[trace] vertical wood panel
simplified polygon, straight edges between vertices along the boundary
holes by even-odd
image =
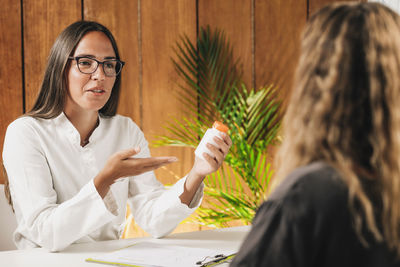
[[[153,135],[168,134],[162,126],[173,117],[181,118],[183,115],[183,107],[176,97],[178,88],[177,83],[180,81],[171,61],[171,57],[175,57],[173,49],[179,37],[183,34],[187,34],[190,39],[194,41],[196,37],[196,0],[147,0],[141,1],[142,35],[143,75],[143,130],[150,143],[155,139]],[[190,169],[194,159],[194,153],[192,149],[175,147],[165,147],[161,148],[151,149],[153,156],[171,155],[176,156],[179,161],[156,171],[157,178],[165,184],[171,184],[176,182],[176,178],[183,177]],[[182,230],[186,225],[181,225],[176,231]],[[187,227],[191,230],[194,230],[192,225]]]
[[[139,66],[138,43],[138,0],[122,0],[118,1],[98,0],[84,0],[84,19],[96,21],[106,26],[113,34],[117,42],[121,59],[126,62],[122,74],[121,93],[118,113],[130,117],[140,126],[142,122],[140,116],[140,105],[141,101],[140,97],[139,78]]]
[[[174,68],[170,58],[174,56],[173,48],[181,34],[187,34],[190,39],[195,40],[196,36],[196,9],[195,0],[147,0],[142,2],[142,40],[143,68],[143,129],[149,141],[155,140],[153,135],[168,134],[162,126],[173,117],[183,117],[183,107],[176,97],[179,78]],[[162,148],[152,149],[152,154],[157,156],[166,155],[173,155],[178,157],[179,162],[166,166],[167,170],[163,169],[156,171],[157,175],[160,180],[165,183],[173,183],[177,180],[171,173],[181,176],[187,173],[192,165],[193,159],[193,151],[190,149],[185,149],[174,147]]]
[[[285,100],[291,88],[295,69],[299,55],[300,39],[301,32],[307,18],[307,0],[286,0],[288,1],[272,0],[267,1],[261,0],[256,0],[255,5],[255,55],[256,77],[256,87],[265,86],[272,84],[277,88],[283,100]]]
[[[250,89],[254,87],[254,74],[252,48],[252,0],[198,0],[198,20],[199,28],[209,25],[213,32],[216,28],[225,32],[225,34],[233,50],[233,56],[234,60],[239,60],[243,73],[242,79],[247,88]],[[242,222],[238,221],[228,223],[229,226],[235,226],[242,225]],[[211,208],[208,203],[203,205]]]
[[[4,136],[7,125],[17,117],[23,113],[22,61],[21,50],[21,10],[20,1],[15,1],[1,0],[0,3],[1,7],[0,12],[0,61],[4,63],[0,65],[0,102],[1,106],[0,119],[0,140],[1,152],[3,146]],[[3,175],[0,175],[0,183],[4,183]]]
[[[36,98],[43,76],[43,74],[49,52],[56,38],[66,26],[74,22],[81,19],[81,0],[75,0],[65,1],[61,0],[23,0],[24,49],[25,59],[24,63],[25,73],[25,87],[26,111],[30,110]]]
[[[243,65],[243,79],[248,89],[255,85],[252,84],[253,73],[252,66],[252,40],[251,31],[252,27],[251,22],[251,8],[252,0],[198,0],[198,16],[199,26],[203,26],[210,25],[212,30],[216,27],[225,32],[234,50],[234,58],[239,58]]]

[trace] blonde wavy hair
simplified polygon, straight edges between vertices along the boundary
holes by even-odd
[[[311,17],[303,33],[300,59],[297,69],[295,83],[283,124],[284,132],[283,142],[278,154],[278,169],[276,178],[278,182],[297,167],[321,160],[333,166],[342,174],[342,178],[349,189],[349,207],[353,216],[355,229],[363,245],[368,245],[362,234],[362,227],[366,228],[378,242],[383,241],[400,257],[400,68],[400,18],[394,11],[378,3],[341,3],[325,6]]]

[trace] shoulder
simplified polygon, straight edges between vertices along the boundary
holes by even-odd
[[[34,118],[30,116],[21,116],[9,124],[8,128],[15,128],[26,127],[30,125],[35,124],[37,119]]]
[[[113,136],[119,136],[120,139],[127,140],[130,146],[147,146],[147,142],[142,131],[139,127],[131,118],[117,114],[117,115],[110,117],[101,117],[100,123],[102,132],[107,133]]]
[[[7,133],[13,132],[12,133],[25,134],[29,132],[30,133],[36,129],[43,127],[43,124],[47,121],[43,119],[34,118],[30,116],[21,116],[9,124],[7,128]]]
[[[40,145],[42,138],[40,133],[46,131],[47,125],[52,122],[44,119],[39,119],[28,116],[21,116],[8,125],[5,135],[3,147],[3,156],[14,153],[20,153],[20,151],[28,148],[33,149],[40,150]]]
[[[337,191],[342,191],[346,189],[345,185],[340,176],[339,172],[333,167],[323,162],[316,162],[308,165],[297,168],[288,175],[271,195],[269,199],[281,199],[293,192],[302,191],[302,193],[307,193],[312,194],[317,196],[327,192]]]
[[[333,211],[339,207],[345,207],[347,204],[347,196],[348,194],[347,187],[341,177],[339,172],[333,167],[323,162],[316,162],[296,169],[286,177],[283,181],[271,195],[268,199],[268,202],[278,203],[293,210],[302,210],[307,209],[323,213]]]
[[[102,116],[100,121],[110,127],[117,127],[127,129],[131,129],[140,130],[140,129],[134,121],[129,117],[117,114],[117,115],[110,117],[106,117]]]

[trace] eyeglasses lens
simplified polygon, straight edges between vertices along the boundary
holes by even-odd
[[[90,74],[94,73],[97,69],[99,62],[93,59],[87,58],[80,58],[77,63],[78,63],[78,67],[81,72],[86,74]],[[104,72],[107,76],[114,76],[118,75],[122,67],[122,63],[116,60],[111,60],[113,61],[107,61],[101,62]]]

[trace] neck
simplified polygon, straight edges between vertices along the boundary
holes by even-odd
[[[88,140],[90,136],[98,124],[98,113],[97,111],[93,112],[79,112],[63,110],[66,116],[74,126],[76,128],[80,135],[81,145],[84,146],[88,143]]]

